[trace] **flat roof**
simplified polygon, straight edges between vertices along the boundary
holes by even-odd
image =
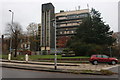
[[[63,12],[56,13],[55,16],[62,16],[66,15],[75,14],[85,13],[89,13],[89,9],[83,9],[81,10],[76,10]]]

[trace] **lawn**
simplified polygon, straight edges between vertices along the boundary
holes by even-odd
[[[48,60],[46,59],[50,60],[53,60],[54,59],[54,55],[29,55],[29,60],[41,60],[41,59],[45,60],[43,59]],[[61,59],[59,60],[66,59],[75,59],[86,58],[90,58],[86,56],[82,56],[68,57],[62,57],[61,55],[57,55],[57,59]],[[12,60],[25,60],[25,55],[17,55],[19,56],[15,57],[12,56]],[[7,55],[2,55],[3,60],[4,59],[7,59]],[[1,58],[1,54],[0,56]]]
[[[4,55],[0,54],[0,60],[2,58],[7,59],[7,55]]]
[[[54,55],[31,55],[33,56],[29,56],[29,58],[34,59],[54,59]],[[57,59],[71,59],[84,58],[90,58],[85,56],[81,56],[69,57],[62,57],[61,55],[57,55]]]

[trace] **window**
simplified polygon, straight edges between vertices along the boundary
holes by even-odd
[[[64,19],[66,19],[66,17],[60,17],[59,20]]]
[[[101,58],[101,55],[100,55],[95,56]]]
[[[59,33],[62,34],[62,32]]]
[[[74,33],[74,31],[71,31],[71,33]]]
[[[64,31],[64,34],[66,34],[66,31]]]
[[[69,34],[69,31],[67,31],[67,34]]]
[[[60,24],[60,27],[65,26],[67,25],[65,24]]]
[[[104,55],[102,55],[102,58],[110,58],[108,56]]]
[[[68,28],[64,29],[67,30],[68,30]]]
[[[89,15],[87,14],[79,14],[78,16],[81,18],[86,17]]]

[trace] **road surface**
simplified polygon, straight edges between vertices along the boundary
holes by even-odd
[[[118,75],[107,76],[95,75],[86,75],[84,74],[85,75],[81,74],[76,74],[64,73],[50,72],[39,71],[25,70],[20,69],[6,68],[2,68],[2,78],[118,78]]]

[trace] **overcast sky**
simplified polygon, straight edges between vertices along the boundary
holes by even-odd
[[[106,23],[110,25],[112,31],[113,30],[115,32],[119,31],[118,30],[118,1],[120,0],[3,0],[1,1],[0,2],[0,32],[1,34],[5,33],[5,31],[6,23],[10,23],[11,19],[11,13],[7,10],[11,9],[14,13],[14,20],[15,22],[19,22],[22,26],[24,31],[25,29],[26,31],[26,27],[27,27],[29,23],[33,22],[37,23],[41,23],[41,4],[48,3],[50,2],[53,3],[54,7],[55,7],[55,11],[56,13],[60,11],[61,10],[69,11],[70,10],[74,10],[78,9],[78,6],[80,6],[80,9],[87,9],[87,4],[89,4],[89,8],[91,9],[92,7],[99,11],[100,12],[102,17],[103,17],[103,19]]]

